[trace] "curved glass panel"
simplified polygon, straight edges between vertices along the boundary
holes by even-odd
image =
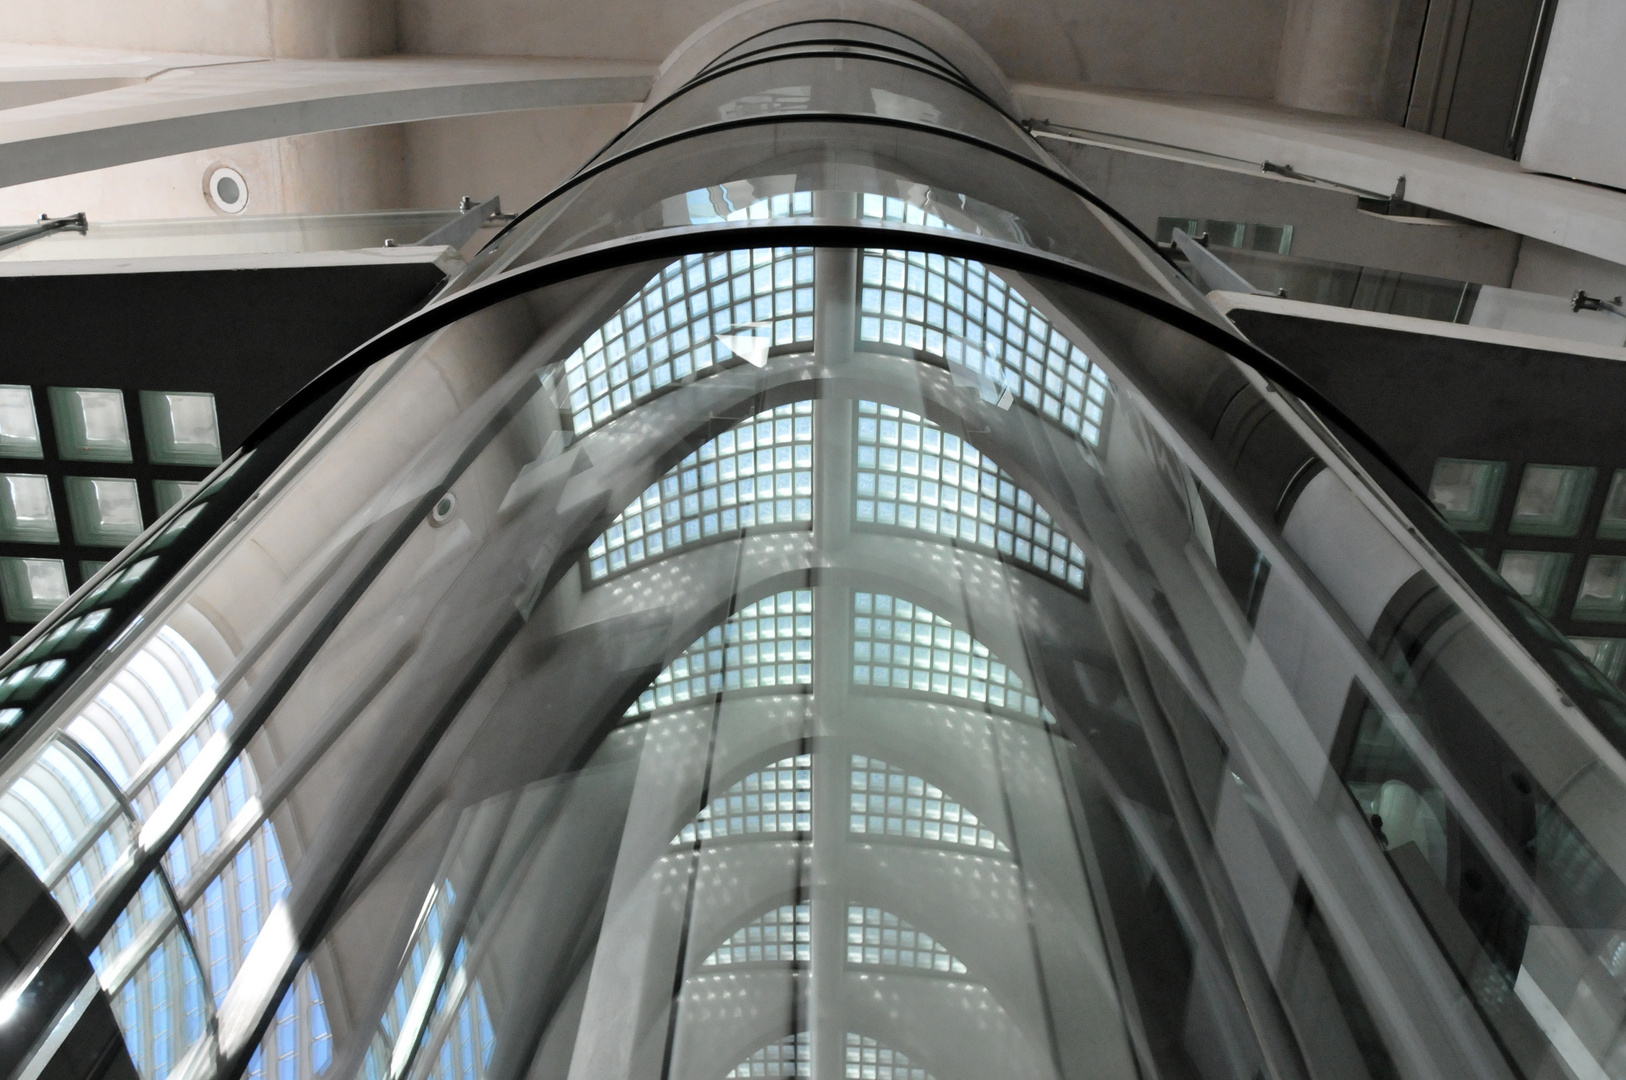
[[[607,147],[601,156],[622,153],[639,145],[701,125],[785,112],[812,112],[877,117],[939,126],[973,135],[1034,161],[1044,161],[1044,155],[1017,126],[965,87],[940,73],[922,70],[911,61],[889,62],[865,56],[860,45],[841,51],[841,78],[830,78],[835,65],[829,57],[774,56],[721,71],[664,100]]]
[[[937,224],[902,244],[884,200],[857,247],[762,249],[697,233],[694,251],[586,274],[481,305],[450,325],[432,308],[417,342],[378,362],[179,574],[140,598],[140,617],[28,717],[0,766],[0,831],[96,954],[77,994],[104,1005],[138,1075],[409,1078],[826,1076],[1009,1077],[1597,1076],[1619,1070],[1626,989],[1626,699],[1404,489],[1358,464],[1309,409],[1237,359],[1262,360],[1199,317],[1013,248],[945,259]],[[128,576],[158,572],[142,548],[48,629],[15,670],[40,666]],[[774,519],[723,523],[747,462],[773,485]],[[699,361],[644,389],[628,357],[658,339]],[[782,291],[793,341],[777,340]]]
[[[1165,295],[1175,288],[1172,269],[1150,250],[1131,246],[1127,228],[1038,166],[1015,168],[1007,158],[941,134],[809,117],[797,123],[763,123],[647,149],[557,192],[473,260],[457,287],[564,251],[645,232],[702,225],[797,222],[812,219],[833,222],[887,222],[984,236],[1065,255]]]
[[[787,47],[805,48],[811,43],[851,42],[878,46],[911,56],[959,77],[964,78],[943,55],[906,35],[868,22],[839,19],[820,19],[801,21],[753,35],[722,53],[702,70],[702,74],[719,69],[739,59]]]

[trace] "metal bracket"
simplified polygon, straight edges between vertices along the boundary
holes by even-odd
[[[1590,296],[1583,290],[1578,290],[1572,298],[1571,305],[1572,312],[1579,312],[1584,310],[1609,312],[1626,319],[1626,304],[1623,304],[1623,297],[1619,295],[1610,300]]]
[[[52,218],[42,214],[38,220],[38,224],[0,236],[0,249],[16,246],[55,232],[64,231],[73,231],[85,236],[88,229],[88,220],[84,211],[72,215],[59,218]]]

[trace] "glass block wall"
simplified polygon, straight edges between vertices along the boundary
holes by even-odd
[[[158,516],[192,492],[223,457],[213,395],[198,392],[0,385],[0,599],[10,643],[57,605]]]

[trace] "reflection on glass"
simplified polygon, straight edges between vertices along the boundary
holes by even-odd
[[[1532,535],[1575,536],[1585,512],[1595,472],[1592,468],[1542,465],[1527,465],[1524,470],[1509,527],[1509,533]]]
[[[847,964],[908,968],[940,974],[965,975],[968,969],[939,942],[892,913],[879,908],[850,905],[847,911]]]
[[[906,1055],[882,1045],[872,1038],[848,1032],[845,1039],[845,1066],[844,1077],[848,1080],[934,1080],[930,1073],[912,1063]]]
[[[723,966],[757,963],[809,962],[812,958],[811,904],[805,902],[794,905],[783,905],[770,909],[733,933],[715,950],[702,961],[702,966]]]
[[[1429,490],[1429,497],[1446,521],[1461,531],[1474,532],[1489,529],[1495,517],[1506,472],[1506,463],[1442,458],[1437,461]]]
[[[1556,610],[1570,559],[1568,554],[1552,552],[1508,551],[1502,554],[1499,570],[1504,580],[1534,607],[1545,614],[1552,615]]]
[[[563,362],[574,430],[582,434],[695,373],[743,359],[760,367],[771,347],[807,347],[813,340],[813,262],[810,248],[783,248],[688,256],[667,266]]]
[[[859,341],[932,355],[979,376],[1093,444],[1100,441],[1107,397],[1106,375],[1092,366],[1085,351],[999,275],[976,261],[913,252],[872,250],[863,253],[859,327]]]
[[[1010,849],[976,815],[932,783],[885,762],[860,755],[853,755],[850,764],[851,790],[849,832],[874,837],[894,837],[1006,852]]]
[[[725,1080],[731,1080],[756,1077],[811,1077],[813,1073],[813,1058],[809,1033],[802,1032],[767,1045],[752,1053],[747,1059],[724,1074]]]
[[[853,682],[859,686],[905,690],[960,698],[1019,714],[1053,721],[1037,698],[1025,690],[1031,683],[991,653],[987,646],[924,607],[889,595],[860,592],[854,593]]]
[[[588,550],[590,577],[598,580],[694,544],[737,536],[742,530],[807,526],[812,522],[814,402],[806,401],[766,411],[700,446],[625,509]]]
[[[191,482],[160,479],[153,482],[157,513],[162,514],[188,497],[202,486],[201,482]]]
[[[671,842],[675,845],[690,845],[722,839],[765,834],[804,834],[812,828],[812,755],[799,755],[775,762],[765,768],[753,771],[736,781],[702,810],[691,824],[685,826]]]
[[[906,410],[869,401],[858,402],[855,519],[860,523],[922,531],[975,547],[994,550],[1009,559],[1082,589],[1085,581],[1084,553],[1054,526],[1049,514],[1003,470],[965,441]]]
[[[1598,638],[1574,637],[1570,639],[1576,647],[1610,682],[1618,684],[1626,670],[1626,638]]]

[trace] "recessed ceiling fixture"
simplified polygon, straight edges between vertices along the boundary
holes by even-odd
[[[215,209],[228,214],[239,214],[246,208],[249,198],[247,183],[240,171],[225,165],[214,165],[206,172],[204,183],[205,193]]]

